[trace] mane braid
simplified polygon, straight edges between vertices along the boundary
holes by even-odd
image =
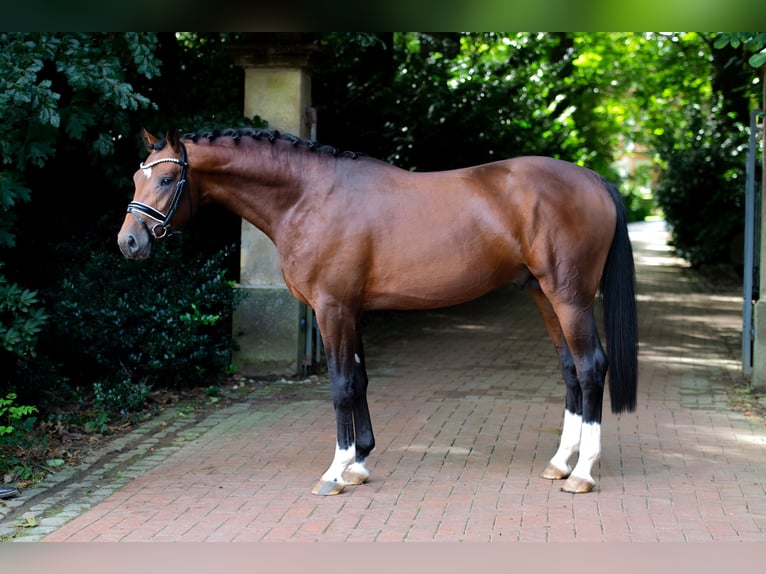
[[[303,146],[312,152],[329,154],[335,157],[357,159],[365,155],[360,153],[351,151],[342,151],[335,147],[327,145],[321,145],[314,141],[303,139],[288,133],[283,134],[276,130],[270,130],[262,128],[227,128],[229,129],[187,133],[182,137],[196,143],[200,139],[206,139],[212,143],[220,137],[226,137],[232,139],[237,145],[244,136],[260,141],[265,140],[272,144],[279,140],[286,141],[296,147]],[[166,143],[164,139],[156,144],[156,149],[162,149]]]

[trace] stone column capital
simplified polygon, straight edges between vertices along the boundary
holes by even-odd
[[[316,33],[301,33],[279,32],[277,33],[259,33],[250,35],[244,42],[230,45],[228,49],[236,64],[246,69],[257,68],[311,68],[314,60],[320,49],[316,41]]]

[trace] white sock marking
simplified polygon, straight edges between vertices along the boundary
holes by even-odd
[[[595,482],[592,477],[592,469],[600,457],[601,447],[601,425],[598,423],[584,423],[582,426],[582,433],[580,447],[580,455],[576,465],[572,472],[572,476],[586,479],[591,482]]]
[[[356,454],[355,451],[355,445],[353,444],[347,449],[341,449],[339,445],[336,444],[336,449],[334,458],[332,463],[325,473],[321,476],[322,480],[336,482],[340,484],[346,484],[342,477],[343,472],[354,462]]]
[[[581,434],[583,426],[581,415],[574,414],[565,409],[564,419],[560,443],[558,449],[550,461],[556,467],[567,472],[571,471],[570,459],[578,452],[580,448]]]

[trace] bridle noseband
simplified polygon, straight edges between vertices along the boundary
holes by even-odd
[[[189,165],[185,146],[179,142],[182,150],[182,158],[162,158],[146,164],[140,163],[140,169],[150,169],[154,166],[166,162],[175,163],[181,166],[181,173],[167,213],[162,212],[146,204],[134,201],[128,204],[127,212],[135,216],[151,236],[158,240],[178,232],[172,229],[170,223],[177,209],[184,191],[188,186],[186,177]],[[139,213],[157,222],[154,226],[150,227]],[[190,214],[192,209],[191,198],[192,193],[188,192]]]

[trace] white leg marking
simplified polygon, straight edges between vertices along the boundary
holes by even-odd
[[[585,479],[591,482],[595,482],[591,474],[593,467],[600,457],[601,447],[601,425],[598,423],[584,423],[582,427],[580,450],[580,455],[576,465],[572,472],[572,476]]]
[[[370,473],[366,466],[366,459],[362,461],[356,461],[349,465],[344,474],[346,482],[350,484],[361,484],[367,481],[370,477]]]
[[[326,472],[322,475],[321,479],[324,481],[336,482],[340,484],[346,484],[342,476],[344,471],[355,461],[355,445],[353,444],[347,449],[341,449],[336,443],[336,449],[334,458],[332,463]]]
[[[581,415],[577,415],[565,409],[564,419],[560,443],[558,449],[552,458],[550,463],[556,467],[567,472],[571,471],[570,459],[580,450],[581,433],[583,426]]]

